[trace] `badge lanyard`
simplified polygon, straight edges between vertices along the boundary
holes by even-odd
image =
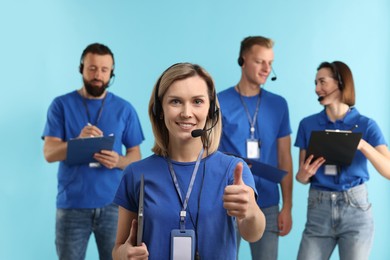
[[[100,109],[99,109],[97,118],[95,124],[92,123],[91,120],[91,116],[89,111],[88,106],[86,102],[86,98],[82,97],[83,99],[83,104],[85,108],[87,114],[88,122],[89,123],[93,124],[91,125],[97,125],[101,117],[102,113],[106,98],[107,94],[106,94],[103,99],[102,102]]]
[[[86,99],[82,94],[82,98],[83,104],[85,108],[87,116],[88,121],[88,125],[91,124],[96,126],[100,120],[105,102],[107,95],[107,93],[102,100],[102,103],[99,109],[97,118],[95,123],[93,124],[91,121],[91,117],[86,100]],[[97,168],[101,166],[102,165],[98,162],[91,162],[90,164],[89,162],[89,167],[92,168]]]
[[[178,195],[181,203],[182,204],[182,208],[180,214],[180,228],[181,230],[185,230],[185,225],[186,211],[188,204],[189,198],[191,194],[194,183],[200,163],[204,151],[202,147],[202,149],[199,154],[193,171],[188,189],[186,195],[184,202],[183,200],[181,190],[174,170],[173,167],[171,160],[168,158],[169,169]]]
[[[239,94],[241,102],[243,105],[247,115],[248,120],[250,124],[250,129],[251,139],[255,139],[254,133],[255,131],[255,126],[260,105],[261,91],[260,92],[258,96],[255,113],[254,114],[253,118],[251,118],[248,107],[247,106],[242,97],[239,86],[238,84],[237,87]]]
[[[260,151],[261,141],[256,139],[255,138],[255,128],[257,117],[259,111],[261,96],[261,90],[258,96],[255,112],[252,119],[249,110],[245,102],[244,101],[240,91],[239,85],[237,85],[238,92],[240,97],[240,100],[245,110],[248,120],[250,124],[250,138],[246,140],[246,144],[247,152],[246,157],[252,159],[260,159]]]

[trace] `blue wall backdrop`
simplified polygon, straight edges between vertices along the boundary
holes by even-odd
[[[357,106],[360,112],[376,120],[389,142],[390,138],[389,72],[390,68],[390,2],[386,0],[371,0],[285,1],[281,0],[215,1],[200,0],[196,1],[177,0],[157,1],[93,0],[72,1],[17,0],[0,2],[1,63],[0,128],[1,157],[0,186],[0,259],[56,259],[54,240],[56,177],[57,164],[45,163],[42,151],[43,143],[40,137],[44,126],[47,108],[54,97],[81,87],[81,79],[78,68],[81,52],[90,42],[106,43],[114,52],[116,59],[116,79],[110,90],[130,101],[138,111],[147,140],[141,145],[143,157],[148,156],[153,142],[151,129],[147,114],[147,105],[153,85],[162,71],[174,62],[187,61],[201,64],[214,76],[218,92],[238,82],[240,71],[236,61],[241,40],[248,35],[264,35],[275,39],[275,58],[274,67],[278,77],[277,81],[267,83],[264,87],[284,96],[289,102],[294,141],[299,119],[323,109],[316,100],[313,81],[318,64],[323,61],[341,60],[349,64],[354,74],[357,94]],[[390,240],[390,183],[370,167],[371,179],[368,183],[376,226],[372,259],[390,259],[388,244]],[[294,182],[293,230],[289,235],[280,239],[280,259],[295,259],[306,217],[307,193],[308,187]],[[98,259],[94,238],[91,238],[86,259]],[[240,254],[241,259],[250,259],[248,243],[242,243]],[[298,150],[293,146],[294,172],[297,170]]]

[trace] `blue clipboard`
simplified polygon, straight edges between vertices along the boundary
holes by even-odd
[[[102,150],[112,150],[114,145],[115,137],[113,136],[108,136],[106,137],[99,137],[79,138],[68,140],[67,155],[65,162],[69,165],[75,165],[86,164],[97,161],[93,157],[94,154],[99,152]]]
[[[276,183],[280,183],[287,174],[287,171],[282,170],[276,167],[258,161],[253,159],[244,158],[240,156],[234,154],[226,153],[226,154],[240,158],[246,162],[250,168],[252,174],[272,182]]]
[[[255,160],[244,158],[244,160],[250,167],[252,174],[265,179],[271,181],[275,183],[280,183],[283,179],[287,173],[287,171],[282,170],[273,166],[260,162]]]

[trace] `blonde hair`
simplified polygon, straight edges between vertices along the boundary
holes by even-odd
[[[242,40],[240,48],[239,57],[243,57],[245,53],[249,51],[250,50],[252,46],[257,45],[262,46],[269,49],[273,48],[274,44],[273,40],[272,39],[261,36],[248,36]]]

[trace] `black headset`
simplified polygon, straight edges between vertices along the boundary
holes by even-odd
[[[79,70],[80,74],[83,74],[84,64],[82,63],[80,63]],[[115,76],[113,69],[112,69],[110,73],[110,79]]]
[[[83,60],[84,57],[82,57],[80,61],[79,70],[80,74],[83,74],[84,67]],[[110,73],[110,79],[115,76],[114,71],[114,69],[112,69]]]
[[[158,95],[159,90],[161,81],[165,74],[172,68],[176,66],[185,63],[175,63],[166,69],[159,78],[156,84],[154,96],[154,101],[152,109],[153,114],[156,119],[158,119],[158,117],[162,112],[162,105]],[[218,116],[219,110],[216,106],[215,100],[216,98],[215,88],[213,88],[212,98],[211,96],[210,99],[210,107],[208,113],[208,119],[213,120]],[[195,70],[196,71],[200,70],[200,66],[195,64],[191,64]]]
[[[338,67],[336,63],[333,62],[329,64],[331,65],[333,72],[333,74],[335,74],[337,78],[338,83],[338,87],[341,91],[342,90],[344,89],[344,85],[341,74],[340,73]]]
[[[240,56],[238,59],[238,63],[240,67],[242,67],[244,63],[244,58]]]
[[[114,56],[111,50],[106,46],[102,44],[98,43],[93,43],[86,47],[82,53],[80,60],[79,70],[80,74],[83,74],[84,66],[84,59],[85,57],[88,53],[99,54],[103,55],[107,54],[111,56],[113,61],[113,68],[110,73],[110,79],[115,76],[114,71],[115,65],[115,61]]]
[[[252,39],[254,37],[249,36],[247,37],[241,41],[239,55],[239,57],[237,61],[239,66],[242,67],[244,63],[244,58],[242,57],[244,48],[248,41]]]
[[[237,61],[238,61],[239,66],[242,67],[244,63],[244,59],[241,55],[242,49],[240,51],[240,55]],[[271,70],[274,76],[272,77],[271,78],[272,81],[275,81],[277,78],[277,76],[272,66],[271,65]]]

